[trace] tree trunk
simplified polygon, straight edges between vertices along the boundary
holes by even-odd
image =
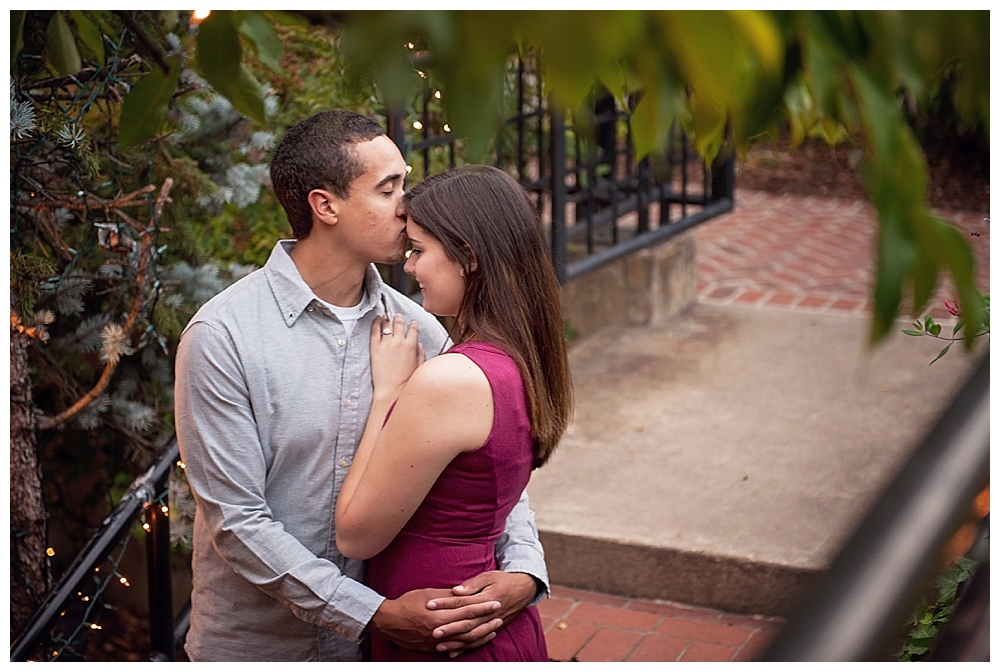
[[[10,580],[11,640],[15,637],[27,623],[36,608],[44,598],[50,586],[50,567],[46,552],[47,532],[47,520],[41,486],[41,476],[37,453],[36,421],[32,399],[27,350],[30,339],[23,335],[12,333],[10,344],[10,502],[11,565]]]

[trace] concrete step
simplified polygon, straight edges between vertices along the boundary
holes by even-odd
[[[637,598],[665,600],[737,613],[787,616],[837,551],[967,376],[976,360],[959,349],[928,367],[942,346],[939,342],[898,333],[872,351],[867,344],[868,318],[853,314],[698,303],[662,327],[608,327],[574,345],[570,354],[576,399],[575,421],[549,463],[533,475],[529,491],[553,584]]]

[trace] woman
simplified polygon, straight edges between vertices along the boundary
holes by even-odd
[[[394,598],[415,587],[451,587],[478,573],[495,569],[494,546],[506,519],[529,480],[531,470],[546,463],[568,424],[572,399],[559,290],[536,215],[524,190],[505,172],[488,166],[464,166],[427,179],[403,197],[411,248],[404,268],[419,282],[425,308],[436,315],[454,317],[452,349],[425,362],[417,343],[416,324],[405,326],[401,316],[373,325],[371,347],[374,400],[368,423],[336,507],[337,544],[347,557],[369,558],[368,584],[387,598]],[[462,660],[547,660],[545,640],[536,608],[529,607],[512,618],[488,644],[463,654]],[[425,654],[407,650],[373,634],[371,642],[372,660],[447,660],[447,654]]]

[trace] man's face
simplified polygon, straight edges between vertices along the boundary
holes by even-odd
[[[358,143],[354,148],[365,171],[351,185],[348,198],[341,201],[338,216],[338,224],[344,237],[344,243],[364,258],[364,262],[396,263],[402,260],[406,245],[406,221],[401,205],[406,173],[406,164],[395,144],[386,136],[379,136],[369,141]]]

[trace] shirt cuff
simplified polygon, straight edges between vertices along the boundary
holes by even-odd
[[[501,571],[513,573],[524,573],[532,577],[535,581],[537,587],[535,596],[528,606],[534,606],[550,595],[550,587],[547,572],[543,561],[534,561],[529,557],[523,558],[505,558],[506,562],[503,562],[499,568]]]
[[[356,581],[343,581],[342,587],[334,594],[332,601],[328,606],[329,620],[323,626],[351,642],[358,642],[366,627],[383,602],[385,598],[370,588]]]

